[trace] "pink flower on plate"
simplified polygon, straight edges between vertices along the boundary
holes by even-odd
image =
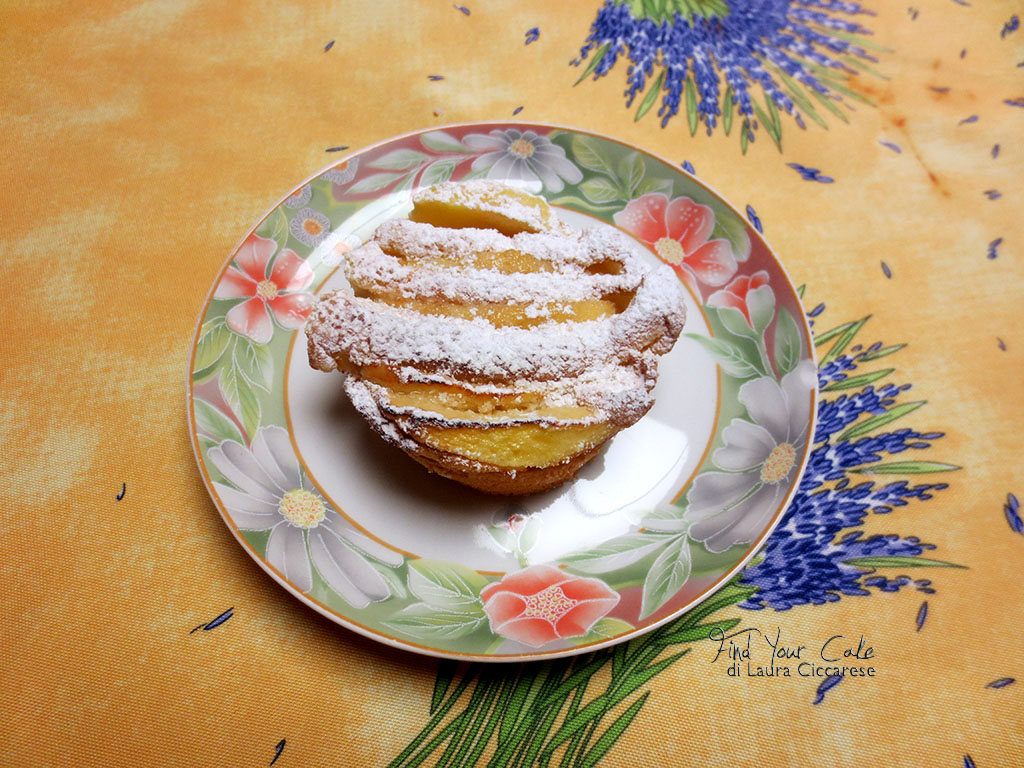
[[[557,640],[583,635],[618,603],[620,595],[598,579],[578,577],[548,565],[537,565],[507,575],[498,582],[487,585],[480,593],[492,632],[535,648]]]
[[[687,283],[696,289],[696,282],[716,287],[725,284],[737,271],[737,261],[729,241],[724,239],[709,240],[715,225],[714,213],[710,207],[699,204],[687,197],[679,197],[671,200],[663,193],[649,193],[631,201],[613,217],[616,224],[648,244],[661,259],[673,267]]]
[[[277,249],[277,243],[273,240],[251,234],[242,245],[217,287],[214,295],[215,299],[247,299],[228,310],[225,323],[232,331],[245,336],[260,344],[268,343],[273,335],[273,320],[286,329],[294,330],[302,327],[315,302],[313,295],[305,290],[312,282],[314,273],[304,260],[290,249],[283,249],[274,261],[272,270],[268,270],[270,261]]]
[[[715,292],[708,298],[707,305],[715,307],[731,307],[740,311],[751,328],[755,327],[755,322],[752,318],[749,295],[758,289],[769,284],[769,276],[766,270],[761,270],[751,275],[741,275],[732,280],[726,287]],[[770,286],[765,293],[773,295]],[[771,302],[772,309],[775,302]]]

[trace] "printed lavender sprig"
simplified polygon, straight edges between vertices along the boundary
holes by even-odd
[[[876,74],[870,65],[878,60],[869,50],[883,51],[868,39],[872,32],[853,18],[872,14],[858,3],[829,0],[752,0],[742,3],[727,0],[638,2],[634,0],[605,0],[574,65],[587,64],[579,80],[606,76],[621,58],[627,59],[625,99],[629,108],[639,99],[635,120],[643,117],[661,97],[658,113],[663,128],[683,110],[692,136],[702,123],[710,136],[720,123],[727,135],[737,123],[743,153],[762,126],[781,151],[782,113],[790,115],[801,129],[806,127],[804,116],[826,128],[825,111],[846,122],[852,101],[872,103],[848,85],[849,76],[863,72]]]
[[[859,528],[869,514],[889,514],[914,501],[926,501],[947,486],[943,483],[910,484],[906,479],[876,486],[867,476],[915,476],[959,469],[951,464],[902,458],[902,453],[929,449],[943,434],[888,426],[926,404],[903,401],[910,386],[881,382],[895,370],[868,366],[898,352],[904,345],[854,345],[868,317],[816,334],[816,346],[831,345],[820,359],[819,382],[822,392],[810,466],[788,511],[757,562],[698,607],[637,639],[585,655],[517,665],[471,665],[460,672],[455,662],[440,663],[426,725],[388,767],[407,768],[425,763],[466,768],[473,766],[596,766],[606,757],[645,708],[651,680],[686,657],[694,643],[707,642],[711,632],[732,630],[743,618],[720,614],[731,607],[775,611],[913,587],[927,596],[936,593],[931,581],[903,575],[902,570],[953,565],[922,556],[935,547],[909,535],[866,536]],[[843,678],[835,675],[820,682],[810,703],[821,706],[829,693]],[[916,625],[919,632],[928,613],[926,600],[917,611]],[[820,303],[807,315],[818,318],[826,308]]]

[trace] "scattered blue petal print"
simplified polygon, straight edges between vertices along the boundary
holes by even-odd
[[[843,675],[832,675],[824,680],[818,687],[816,691],[816,696],[813,702],[814,705],[818,705],[824,701],[825,693],[835,686],[843,679]]]
[[[892,275],[891,269],[884,260],[881,263],[881,267],[885,277],[891,279]]]
[[[959,121],[958,125],[962,125],[977,122],[979,118],[978,115],[972,115]]]
[[[337,152],[346,150],[349,147],[346,145],[335,146],[326,148],[324,152]]]
[[[928,612],[928,601],[923,601],[918,611],[916,619],[917,631],[920,631],[926,620]]]
[[[918,16],[919,12],[917,8],[908,7],[907,11],[911,18],[911,20],[915,20]]]
[[[999,337],[997,337],[997,343],[1001,351],[1006,351],[1007,347],[1004,341]]]
[[[896,144],[891,142],[885,141],[879,141],[880,144],[898,154],[902,154],[902,149]]]
[[[963,768],[977,768],[976,764],[969,754],[965,754],[963,758]]]
[[[985,196],[990,200],[996,200],[1002,197],[1002,193],[995,189],[990,189],[984,191]]]
[[[947,86],[929,86],[930,90],[943,94],[948,93],[951,89]]]
[[[428,75],[428,79],[431,81],[438,81],[443,80],[445,79],[443,75],[439,75],[433,74],[432,75]]]
[[[468,7],[455,4],[453,7],[461,12],[465,15],[469,16],[472,13]]]
[[[513,110],[512,115],[514,116],[519,114],[524,108],[521,104]]]
[[[1013,15],[1003,26],[1001,30],[1000,37],[1003,38],[1019,29],[1020,25],[1020,21],[1017,15]]]
[[[749,221],[759,233],[763,233],[763,228],[762,223],[753,207],[749,203],[746,207],[746,214]]]
[[[988,259],[993,260],[998,257],[998,249],[1003,241],[1003,237],[999,237],[990,242],[988,246],[987,257]]]
[[[1013,99],[1007,99],[1003,102],[1008,105],[1020,108],[1024,108],[1024,98],[1017,98]]]
[[[1000,150],[1000,146],[997,142],[997,144],[993,145],[991,152],[991,157],[994,159],[998,157]]]
[[[233,607],[232,607],[209,622],[199,625],[191,630],[189,634],[191,634],[199,630],[208,631],[214,629],[229,620],[233,615]]]
[[[963,59],[965,58],[967,53],[967,49],[962,49],[960,53],[960,58]]]
[[[1007,498],[1007,502],[1004,506],[1004,512],[1011,530],[1020,534],[1024,534],[1024,522],[1019,513],[1019,503],[1015,495],[1010,493]],[[1005,344],[1003,347],[1005,352]]]
[[[275,747],[275,753],[273,758],[269,764],[269,766],[273,766],[278,760],[286,745],[286,739],[282,739]]]
[[[688,160],[684,160],[681,164],[681,167],[687,172],[692,175],[696,175],[695,169],[693,165]]]
[[[1014,683],[1016,679],[1009,677],[1005,677],[993,681],[989,683],[984,687],[988,688],[997,689],[1005,687]]]
[[[538,27],[534,27],[525,32],[525,39],[524,44],[528,45],[534,42],[538,39],[540,35],[540,31]]]
[[[324,50],[325,53],[331,50],[335,43],[335,40],[331,40],[325,45]]]
[[[824,183],[833,183],[834,179],[830,177],[821,175],[820,169],[806,167],[797,163],[788,163],[787,165],[797,171],[800,175],[802,179]]]

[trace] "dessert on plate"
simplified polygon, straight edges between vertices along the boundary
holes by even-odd
[[[350,287],[321,296],[306,328],[310,365],[324,371],[342,370],[347,397],[375,431],[431,471],[481,491],[498,494],[527,494],[551,488],[571,478],[614,434],[638,421],[652,406],[658,359],[673,347],[686,321],[681,284],[669,267],[647,268],[634,253],[628,236],[607,226],[579,232],[562,223],[545,199],[494,181],[448,182],[417,191],[409,218],[384,222],[367,243],[347,254],[343,269]]]

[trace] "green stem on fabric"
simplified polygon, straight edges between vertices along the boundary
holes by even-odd
[[[453,754],[453,758],[450,765],[454,768],[464,765],[463,759],[474,742],[478,738],[481,725],[483,721],[487,716],[495,702],[498,694],[505,686],[504,682],[497,679],[487,680],[487,692],[484,700],[474,721],[470,724],[457,752]],[[437,766],[440,768],[441,762]]]
[[[466,670],[460,683],[456,689],[442,705],[438,707],[434,715],[425,727],[409,745],[389,764],[387,768],[404,768],[406,760],[439,724],[451,709],[476,675],[479,669],[479,665],[472,665]]]
[[[505,715],[506,708],[499,694],[497,702],[486,725],[478,738],[475,746],[467,761],[463,764],[465,768],[476,768],[479,759],[490,740],[491,736],[499,723]],[[509,683],[504,686],[509,688]]]
[[[461,724],[454,734],[448,746],[438,762],[434,768],[447,768],[457,753],[461,744],[465,743],[472,735],[473,727],[472,723],[480,721],[480,705],[492,688],[491,676],[483,672],[480,677],[467,706],[456,718]]]

